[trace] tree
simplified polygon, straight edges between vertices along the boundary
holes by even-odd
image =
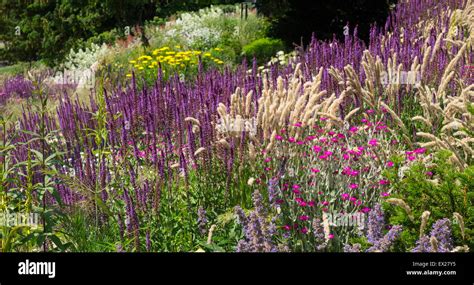
[[[397,0],[337,0],[327,1],[279,0],[258,0],[257,5],[259,12],[266,16],[270,17],[272,25],[271,32],[273,36],[281,38],[289,45],[295,43],[299,44],[302,37],[306,44],[310,41],[313,31],[319,39],[332,39],[334,35],[339,39],[343,38],[344,27],[349,23],[352,28],[358,26],[358,36],[367,42],[369,37],[370,25],[376,22],[384,25],[390,9],[390,5]]]

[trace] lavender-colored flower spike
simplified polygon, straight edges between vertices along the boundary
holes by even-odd
[[[411,252],[450,252],[453,248],[453,244],[451,230],[451,222],[448,218],[444,218],[437,221],[433,224],[432,229],[429,236],[425,235],[423,236],[417,241],[416,246]],[[437,239],[438,244],[436,249],[432,247],[431,241],[429,240],[433,238]]]
[[[384,214],[383,212],[380,204],[377,204],[369,214],[368,216],[367,227],[368,227],[367,232],[367,240],[372,244],[376,243],[375,242],[383,237],[382,230],[384,226]]]
[[[402,231],[402,226],[398,225],[394,225],[385,236],[374,243],[373,246],[368,249],[367,252],[385,252],[389,250],[394,241],[398,238]]]
[[[278,247],[273,243],[273,235],[275,231],[275,225],[273,224],[274,220],[268,221],[264,207],[262,197],[257,189],[253,194],[253,203],[255,208],[247,217],[240,207],[236,207],[235,211],[239,221],[243,228],[245,236],[243,240],[240,240],[235,251],[242,252],[273,252],[278,251]]]

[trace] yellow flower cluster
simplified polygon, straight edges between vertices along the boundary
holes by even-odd
[[[181,50],[181,46],[175,46],[174,50],[166,46],[152,51],[151,55],[143,55],[134,60],[130,60],[129,62],[136,70],[140,71],[149,69],[156,70],[161,65],[164,73],[167,68],[177,69],[184,69],[190,66],[198,65],[199,57],[201,57],[203,61],[211,61],[218,65],[224,64],[224,62],[218,58],[214,57],[210,52],[203,52],[195,50],[187,50],[185,51]],[[215,48],[214,51],[218,52],[223,50],[219,48]],[[131,77],[131,74],[127,74],[127,77]]]

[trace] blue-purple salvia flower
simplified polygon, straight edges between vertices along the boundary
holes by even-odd
[[[368,249],[367,252],[385,252],[389,250],[393,243],[400,235],[402,231],[402,226],[398,225],[393,225],[395,226],[392,226],[388,233],[382,238],[373,243],[373,246]]]
[[[367,227],[367,239],[369,243],[373,244],[378,240],[382,238],[383,236],[382,230],[384,226],[384,214],[380,204],[378,204],[369,212],[368,216]]]
[[[356,253],[360,252],[361,248],[361,245],[358,243],[352,245],[346,244],[344,246],[343,251],[349,253]]]
[[[273,252],[278,251],[278,247],[274,243],[272,239],[275,230],[275,226],[272,221],[268,221],[264,207],[262,196],[257,189],[253,194],[253,203],[255,208],[247,217],[240,207],[236,207],[235,211],[239,221],[243,228],[244,232],[244,239],[238,242],[236,250],[238,252]]]
[[[328,244],[327,243],[325,235],[323,226],[321,220],[322,219],[316,218],[312,220],[312,226],[313,234],[315,238],[315,246],[317,251],[321,251],[326,248]]]
[[[453,245],[451,229],[451,222],[448,218],[444,218],[437,221],[433,224],[432,229],[429,236],[424,235],[417,241],[416,246],[412,251],[415,252],[449,252],[453,250]],[[437,242],[437,248],[433,248],[430,239],[432,239],[435,238]]]

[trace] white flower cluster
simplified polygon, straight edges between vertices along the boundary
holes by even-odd
[[[62,66],[62,71],[56,73],[54,77],[50,78],[49,81],[55,84],[61,85],[62,84],[74,85],[78,88],[91,88],[95,86],[95,72],[99,69],[100,63],[111,51],[106,44],[100,46],[96,44],[92,44],[90,48],[80,49],[77,51],[71,49],[67,57],[65,62]]]
[[[76,52],[72,48],[69,54],[66,58],[64,65],[64,69],[72,71],[73,70],[81,70],[92,69],[95,71],[98,66],[98,63],[108,54],[109,50],[106,44],[104,44],[101,46],[94,44],[92,44],[90,48],[80,49]]]
[[[222,9],[215,7],[209,7],[211,8],[202,9],[195,13],[183,13],[172,25],[168,25],[168,29],[165,35],[171,38],[180,38],[188,46],[194,48],[210,48],[218,44],[221,38],[222,32],[222,27],[216,23],[225,15]]]
[[[271,58],[271,59],[267,64],[267,66],[271,66],[273,64],[277,63],[282,66],[285,66],[294,62],[295,62],[296,58],[296,53],[297,52],[293,51],[289,53],[284,53],[284,51],[279,51],[276,55],[276,56]]]

